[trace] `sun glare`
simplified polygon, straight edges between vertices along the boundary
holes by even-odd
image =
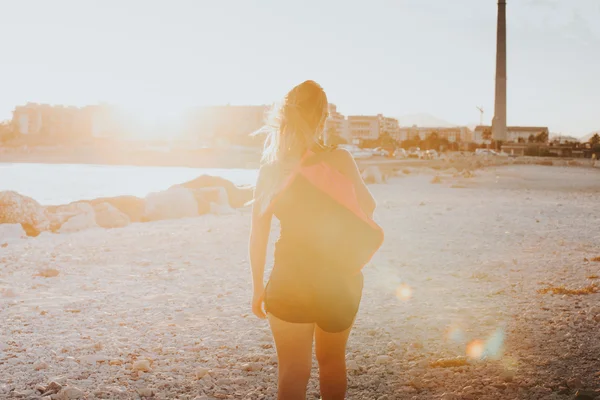
[[[468,357],[472,359],[481,359],[484,353],[484,349],[485,345],[483,341],[479,340],[472,340],[467,346],[466,352]]]
[[[134,105],[128,105],[122,106],[123,114],[129,125],[135,128],[130,130],[136,138],[149,139],[172,139],[182,134],[185,128],[185,108],[166,104],[154,103],[147,102]]]
[[[402,284],[397,288],[396,293],[396,295],[398,299],[405,301],[409,300],[412,298],[413,292],[412,288],[407,284]]]

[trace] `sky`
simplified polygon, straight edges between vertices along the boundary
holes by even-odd
[[[471,124],[480,121],[477,106],[484,106],[484,122],[489,123],[493,115],[497,8],[495,0],[147,0],[0,0],[2,13],[0,67],[0,120],[10,118],[15,105],[36,102],[79,106],[107,102],[124,106],[141,115],[171,115],[192,106],[230,104],[269,104],[282,98],[289,89],[308,78],[318,81],[342,114],[382,114],[395,117],[416,113],[428,113],[456,124]],[[508,125],[549,126],[552,132],[582,136],[600,128],[600,0],[507,0],[508,40]]]

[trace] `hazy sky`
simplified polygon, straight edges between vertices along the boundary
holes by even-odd
[[[0,119],[10,118],[13,107],[29,101],[81,105],[105,101],[129,106],[148,113],[175,111],[192,105],[269,103],[282,97],[293,85],[310,78],[319,81],[343,114],[385,114],[391,116],[426,112],[459,125],[479,122],[478,104],[485,108],[487,123],[493,115],[496,15],[496,0],[237,0],[0,0],[2,50],[0,57]],[[554,132],[570,133],[579,136],[600,128],[600,0],[508,0],[508,124],[547,125]]]

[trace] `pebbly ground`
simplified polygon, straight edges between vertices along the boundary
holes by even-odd
[[[386,243],[365,271],[365,288],[361,308],[348,346],[349,399],[572,399],[577,393],[600,397],[600,262],[593,259],[600,256],[600,170],[535,166],[511,166],[477,172],[473,179],[441,174],[432,182],[432,174],[407,171],[388,183],[371,187],[380,204],[376,217],[386,231]],[[150,397],[166,399],[275,399],[276,390],[276,357],[268,325],[251,314],[249,304],[251,292],[247,250],[249,213],[246,209],[238,214],[132,225],[121,229],[88,231],[0,243],[0,398],[131,398]],[[315,364],[307,398],[318,399],[318,372]]]

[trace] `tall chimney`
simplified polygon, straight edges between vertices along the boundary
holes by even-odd
[[[492,136],[495,141],[506,141],[507,137],[507,73],[506,50],[506,0],[498,0],[497,40],[496,68],[495,91],[495,112],[492,124]]]

